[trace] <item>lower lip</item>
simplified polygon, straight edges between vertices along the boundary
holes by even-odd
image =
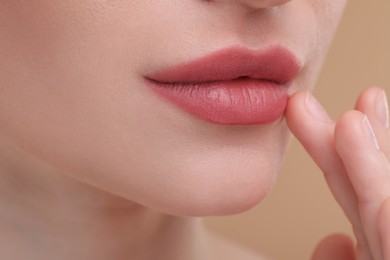
[[[288,88],[287,84],[278,84],[267,80],[249,79],[244,78],[226,81],[219,81],[207,83],[185,83],[181,84],[177,83],[163,83],[151,80],[146,80],[148,86],[158,94],[178,107],[191,114],[199,118],[216,124],[229,125],[250,125],[271,123],[283,116],[287,104],[288,94],[287,90]]]

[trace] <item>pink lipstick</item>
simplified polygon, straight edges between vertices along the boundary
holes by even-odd
[[[283,116],[286,107],[288,96],[288,89],[291,85],[293,80],[299,73],[301,66],[296,57],[287,49],[277,45],[260,51],[254,51],[246,48],[234,47],[217,51],[205,57],[186,63],[164,69],[145,76],[146,85],[166,100],[187,112],[202,119],[213,123],[227,125],[249,125],[270,123]]]

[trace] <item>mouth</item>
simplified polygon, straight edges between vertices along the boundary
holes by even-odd
[[[204,57],[185,63],[162,69],[144,77],[147,86],[166,101],[188,113],[201,119],[212,123],[226,125],[248,125],[272,123],[284,115],[288,97],[288,90],[291,86],[294,79],[299,73],[301,69],[301,64],[291,51],[279,45],[275,45],[259,51],[255,51],[240,47],[233,47],[214,52]]]

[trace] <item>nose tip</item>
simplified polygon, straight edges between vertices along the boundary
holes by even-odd
[[[261,8],[272,7],[281,5],[285,4],[291,0],[254,0],[242,0],[242,3],[249,6],[249,7],[256,8]]]
[[[286,4],[286,3],[292,1],[290,0],[231,0],[229,1],[232,2],[236,2],[243,6],[248,7],[246,8],[257,9],[266,8],[278,6]],[[220,1],[225,2],[230,0],[228,0],[215,0],[216,2]]]

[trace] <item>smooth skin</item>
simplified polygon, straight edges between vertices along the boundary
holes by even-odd
[[[216,50],[238,45],[254,49],[262,49],[273,44],[282,44],[291,49],[302,62],[303,69],[294,82],[287,111],[287,121],[290,128],[324,171],[333,192],[354,226],[358,242],[356,256],[358,260],[388,260],[389,235],[387,199],[389,167],[385,154],[389,157],[389,137],[383,108],[377,108],[377,88],[363,93],[357,104],[358,112],[348,112],[334,124],[323,113],[319,120],[305,109],[306,91],[312,90],[343,11],[346,0],[118,0],[103,1],[93,0],[0,0],[0,259],[114,260],[184,260],[252,260],[260,257],[205,231],[200,217],[241,213],[252,208],[262,201],[271,189],[277,177],[289,136],[285,120],[277,120],[274,124],[233,128],[205,123],[158,99],[144,85],[143,76],[166,67],[203,56]],[[336,235],[321,242],[312,259],[353,259],[353,243],[344,236]],[[381,152],[367,142],[360,127],[363,117],[361,113],[367,114],[377,136]]]
[[[291,130],[324,173],[325,178],[335,198],[352,224],[357,243],[355,247],[350,238],[343,235],[332,235],[321,242],[312,256],[312,260],[323,260],[327,259],[340,260],[390,260],[390,199],[390,137],[388,105],[384,90],[376,87],[371,87],[362,92],[356,102],[355,109],[344,113],[334,122],[329,117],[312,95],[304,91],[294,94],[290,99],[287,111],[287,121]]]

